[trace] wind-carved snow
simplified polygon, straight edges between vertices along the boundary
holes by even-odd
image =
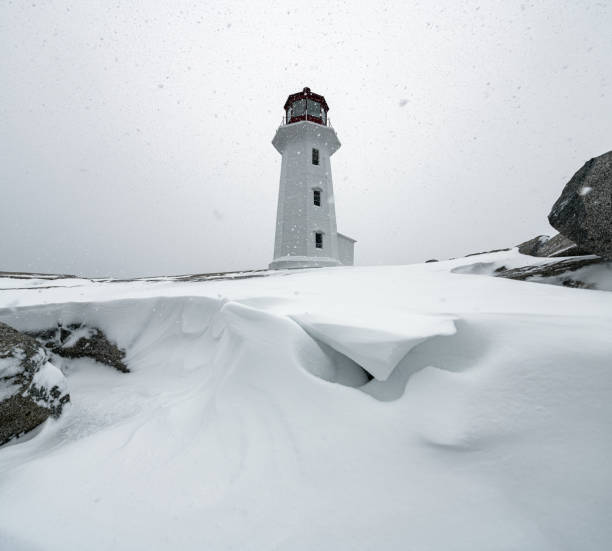
[[[428,338],[440,335],[452,335],[455,331],[452,320],[441,317],[424,315],[380,316],[369,321],[362,319],[334,317],[323,314],[304,313],[291,316],[309,335],[348,357],[361,366],[377,380],[386,380],[404,356],[416,346]]]
[[[559,549],[606,549],[612,538],[612,476],[610,471],[612,394],[612,294],[521,282],[450,271],[468,263],[466,259],[422,265],[281,272],[270,276],[233,281],[181,282],[165,279],[119,283],[73,281],[69,287],[6,290],[0,297],[0,320],[22,330],[39,330],[73,322],[99,328],[125,351],[130,373],[125,374],[84,359],[66,361],[72,407],[58,421],[47,423],[36,433],[0,449],[0,549],[24,550],[107,549],[241,549],[289,551],[386,549],[555,551]],[[514,251],[472,258],[474,264],[511,266],[524,260]]]

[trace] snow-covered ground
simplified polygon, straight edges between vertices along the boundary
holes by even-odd
[[[196,281],[167,278],[125,282],[0,278],[0,320],[24,331],[77,322],[100,328],[127,352],[128,375],[86,359],[65,361],[59,366],[67,373],[72,405],[61,418],[0,449],[0,548],[21,551],[83,549],[305,550],[608,550],[612,545],[612,293],[495,278],[467,264],[522,266],[531,260],[512,251],[442,262],[407,266],[336,268],[258,274],[251,278]]]

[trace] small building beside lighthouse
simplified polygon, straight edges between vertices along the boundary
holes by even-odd
[[[337,232],[331,167],[330,158],[341,146],[335,131],[329,123],[328,116],[329,108],[324,97],[314,93],[307,87],[300,92],[290,95],[284,105],[285,115],[272,143],[282,157],[277,213],[274,256],[269,269],[301,268],[348,265],[353,265],[355,240]]]

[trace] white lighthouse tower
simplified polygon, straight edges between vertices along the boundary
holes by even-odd
[[[341,145],[333,128],[329,125],[327,114],[329,109],[324,97],[305,88],[300,92],[289,96],[284,107],[286,115],[272,142],[274,146],[282,156],[274,253],[270,269],[318,267],[353,264],[354,240],[337,232],[330,157]]]

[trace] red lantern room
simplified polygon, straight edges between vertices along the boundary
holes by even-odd
[[[288,124],[301,121],[309,121],[323,125],[327,125],[327,113],[329,109],[324,97],[315,93],[311,92],[310,88],[306,87],[302,91],[289,96],[284,106],[286,113],[285,123]]]

